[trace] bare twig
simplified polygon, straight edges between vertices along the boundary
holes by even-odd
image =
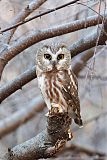
[[[38,97],[36,98],[30,102],[30,104],[24,108],[22,106],[22,109],[18,111],[17,111],[10,116],[9,116],[6,118],[0,121],[0,138],[1,138],[7,134],[10,133],[16,129],[21,125],[27,122],[27,121],[35,116],[37,112],[41,112],[44,108],[45,107],[45,103],[44,103],[42,98],[40,97]]]
[[[99,17],[103,18],[103,16],[95,10],[87,5],[83,3],[79,2],[76,4],[80,4],[88,8],[94,12],[98,15],[99,15]]]
[[[80,0],[74,0],[72,1],[67,3],[55,8],[51,9],[49,9],[49,10],[34,16],[25,20],[24,19],[29,15],[25,16],[24,17],[21,21],[20,19],[21,22],[17,23],[17,20],[16,23],[18,24],[12,25],[12,26],[7,28],[0,31],[0,35],[1,34],[7,31],[17,27],[30,21],[35,19],[39,17],[41,17],[48,14],[56,11],[71,5],[72,4],[73,4],[79,1]],[[29,6],[27,6],[27,9],[29,9]],[[23,20],[23,21],[22,22],[22,20]]]

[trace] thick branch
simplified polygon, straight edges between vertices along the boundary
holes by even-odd
[[[10,150],[9,148],[9,150],[7,154],[6,154],[4,159],[7,160],[32,160],[42,158],[46,158],[51,157],[55,154],[59,152],[59,151],[63,149],[66,142],[69,138],[68,132],[71,122],[71,121],[67,114],[66,113],[64,114],[58,113],[58,111],[55,107],[53,112],[52,109],[47,118],[47,127],[45,130],[35,137],[21,144],[16,146]]]
[[[11,23],[11,25],[13,25],[17,23],[22,21],[28,16],[35,10],[40,7],[43,3],[47,1],[48,0],[33,0],[30,4],[25,7],[25,9],[24,9],[20,12],[19,13],[13,20]],[[15,28],[5,34],[4,42],[6,43],[10,43],[9,42],[14,33],[16,29],[16,26]],[[0,31],[0,32],[4,33],[1,31]]]
[[[22,109],[14,113],[10,116],[0,121],[0,138],[1,138],[7,134],[13,131],[21,125],[27,122],[27,121],[35,116],[37,112],[39,112],[43,110],[45,106],[45,103],[44,103],[42,98],[41,97],[37,97],[37,98],[30,102],[30,104],[24,108],[22,106]]]
[[[6,64],[9,61],[21,52],[32,45],[43,40],[53,37],[65,34],[79,30],[85,28],[92,26],[97,25],[98,21],[100,23],[102,23],[102,19],[97,16],[95,16],[87,18],[87,22],[86,24],[86,20],[79,20],[72,22],[61,25],[56,26],[54,27],[42,30],[34,31],[33,33],[31,32],[27,35],[29,36],[23,37],[16,42],[11,46],[9,47],[1,53],[0,58],[0,75],[1,75],[4,68]],[[2,60],[2,64],[1,62]]]

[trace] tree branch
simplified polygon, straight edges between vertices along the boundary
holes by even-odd
[[[49,113],[49,115],[47,118],[47,125],[46,129],[39,134],[35,137],[21,144],[14,147],[13,148],[8,150],[8,153],[5,154],[4,159],[5,160],[32,160],[42,158],[46,158],[51,157],[57,153],[64,148],[64,147],[66,143],[69,139],[69,135],[68,132],[71,122],[71,120],[66,113],[63,114],[58,112],[57,108],[53,107]]]
[[[22,109],[18,111],[17,111],[10,116],[0,121],[0,138],[1,138],[7,134],[10,133],[16,129],[21,125],[27,122],[27,121],[35,116],[37,112],[41,112],[44,109],[45,105],[45,104],[42,98],[41,97],[37,97],[37,98],[31,101],[29,105],[24,108],[22,106]]]
[[[34,31],[29,33],[28,36],[23,37],[16,42],[12,45],[3,51],[0,56],[0,77],[2,74],[2,72],[5,66],[8,62],[9,61],[21,52],[32,45],[43,40],[57,36],[58,36],[72,32],[85,28],[90,27],[96,25],[97,25],[98,21],[100,24],[102,21],[102,19],[97,16],[95,16],[87,18],[87,22],[86,24],[86,20],[79,20],[72,22],[67,23],[62,25],[54,26],[54,27],[42,30]]]

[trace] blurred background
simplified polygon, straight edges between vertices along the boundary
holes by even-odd
[[[73,123],[71,127],[73,132],[73,140],[67,144],[68,148],[71,144],[74,144],[84,148],[88,148],[88,150],[93,150],[97,152],[106,153],[107,155],[107,53],[107,46],[94,47],[91,51],[97,53],[94,58],[92,58],[84,64],[82,69],[78,75],[79,89],[79,93],[81,104],[81,110],[82,118],[84,123],[84,127],[80,129]],[[104,13],[106,9],[106,0],[82,0],[81,2],[85,5],[79,4],[75,4],[54,12],[32,21],[19,27],[12,38],[11,43],[18,40],[22,35],[26,35],[29,31],[37,29],[42,29],[50,27],[54,25],[63,24],[70,21],[74,21],[80,19],[85,19],[89,16],[97,15],[96,12]],[[61,42],[62,40],[69,46],[76,41],[84,37],[93,33],[98,30],[98,26],[96,26],[71,33],[57,37],[42,41],[36,44],[25,50],[8,63],[3,73],[2,79],[0,83],[0,87],[6,84],[28,69],[35,65],[35,55],[38,48],[45,43],[50,42],[56,41]],[[27,122],[19,127],[14,131],[0,139],[0,155],[2,155],[7,149],[23,142],[35,136],[45,128],[46,119],[45,114],[47,112],[47,108],[44,108],[44,110],[40,112]],[[0,108],[0,121],[2,121],[16,112],[22,110],[20,109],[25,108],[33,103],[34,99],[41,96],[40,91],[37,84],[37,79],[34,79],[26,85],[20,90],[17,91],[2,102]],[[0,0],[0,26],[2,29],[8,27],[13,18],[26,6],[30,3],[30,0]],[[37,14],[65,3],[71,0],[48,0],[38,9],[31,14],[30,17]],[[71,159],[71,151],[67,151],[62,154],[58,156],[68,157],[68,159]],[[75,65],[80,59],[81,54],[73,58],[72,65]],[[84,159],[88,159],[86,153],[81,153]],[[0,34],[0,38],[4,37]],[[92,8],[93,10],[89,9]]]

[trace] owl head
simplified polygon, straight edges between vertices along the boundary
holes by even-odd
[[[52,71],[57,70],[68,70],[69,66],[70,68],[71,60],[71,54],[70,52],[64,44],[57,45],[53,44],[55,45],[46,45],[41,48],[37,51],[36,58],[36,64],[39,69],[43,72],[48,72],[54,70]]]

